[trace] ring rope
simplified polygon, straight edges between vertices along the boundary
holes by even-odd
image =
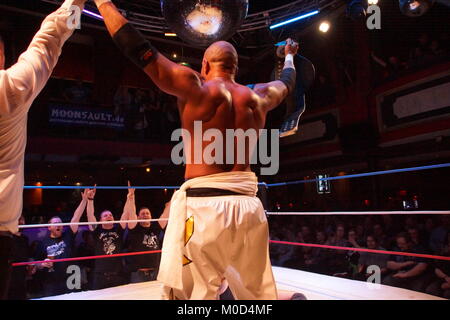
[[[431,165],[426,166],[412,167],[408,168],[387,170],[381,171],[377,171],[364,173],[330,177],[326,178],[322,178],[299,180],[287,182],[266,184],[268,187],[272,187],[288,185],[300,184],[316,182],[322,181],[326,181],[346,179],[364,177],[382,175],[396,173],[408,172],[413,171],[418,171],[434,169],[450,167],[450,163],[443,164]]]
[[[70,258],[56,259],[50,259],[38,261],[21,262],[15,263],[12,264],[13,267],[32,265],[51,262],[54,263],[65,262],[76,261],[80,261],[96,259],[113,258],[117,257],[132,256],[148,254],[159,253],[162,251],[160,250],[154,250],[152,251],[144,251],[138,252],[124,253],[108,255],[101,255],[81,257]]]
[[[337,246],[324,245],[314,244],[302,243],[282,241],[274,240],[270,240],[269,243],[292,245],[308,247],[312,247],[339,250],[354,251],[374,253],[394,255],[412,256],[413,257],[426,258],[438,260],[443,260],[450,261],[450,257],[433,255],[425,254],[412,253],[393,251],[382,250],[378,250],[362,248],[345,247]]]
[[[414,171],[419,171],[442,168],[450,167],[450,163],[446,163],[442,164],[432,165],[389,170],[369,172],[365,173],[347,175],[324,178],[308,179],[277,183],[269,183],[261,182],[258,184],[268,187],[273,187],[289,185],[309,183],[322,181],[326,181],[346,179],[364,177],[398,173]],[[128,189],[131,187],[125,186],[24,186],[23,189],[95,189],[118,190]],[[143,190],[153,190],[168,189],[175,190],[180,188],[180,186],[133,186],[132,189]]]
[[[19,229],[32,228],[54,227],[58,226],[85,225],[93,225],[108,224],[129,223],[149,222],[162,221],[168,221],[168,218],[165,218],[161,219],[149,219],[131,220],[109,221],[86,222],[80,222],[58,223],[37,224],[25,225],[18,225]]]
[[[407,256],[440,260],[450,261],[450,257],[434,255],[413,253],[393,251],[381,250],[368,249],[364,248],[359,248],[336,246],[314,244],[293,242],[273,240],[268,241],[274,244],[296,245],[295,246],[311,247],[338,250],[354,251],[363,252],[383,254],[394,255],[398,255]],[[35,261],[13,263],[12,266],[15,267],[39,264],[51,262],[54,263],[62,262],[79,261],[98,259],[119,257],[140,255],[157,253],[161,253],[161,250],[155,250],[153,251],[143,251],[139,252],[123,253],[108,255],[102,255],[81,257],[58,259]]]
[[[180,188],[180,186],[134,186],[130,187],[126,186],[24,186],[24,189],[66,189],[64,190],[71,189],[94,189],[115,190],[134,189],[141,190],[152,190],[171,189],[171,190]]]
[[[351,212],[337,211],[332,212],[266,212],[267,215],[280,216],[285,216],[308,215],[313,215],[317,216],[330,215],[450,215],[450,211],[357,211]]]

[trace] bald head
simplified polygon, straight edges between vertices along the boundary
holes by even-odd
[[[203,76],[206,76],[211,70],[215,70],[235,75],[238,64],[238,55],[236,50],[233,45],[228,42],[224,41],[219,41],[212,44],[205,52],[203,60],[202,73]]]

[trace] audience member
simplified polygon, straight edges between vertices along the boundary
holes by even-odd
[[[57,225],[48,227],[49,233],[47,237],[41,242],[37,249],[35,256],[37,261],[45,260],[46,262],[36,265],[43,277],[43,291],[44,296],[52,296],[62,294],[68,292],[68,288],[66,284],[68,262],[60,262],[54,263],[50,260],[68,258],[72,257],[75,235],[78,230],[78,225],[71,225],[69,229],[64,230],[64,227]],[[88,189],[82,193],[82,199],[71,220],[72,223],[78,223],[86,208],[88,195]],[[56,216],[49,220],[49,224],[58,224],[62,223],[61,219]]]
[[[358,275],[359,273],[358,279],[365,281],[372,274],[368,272],[368,267],[373,266],[378,266],[380,270],[382,276],[384,276],[388,271],[387,267],[388,255],[366,252],[361,252],[360,257],[358,263]],[[385,248],[381,247],[378,242],[376,237],[372,235],[368,235],[366,239],[366,245],[367,249],[376,250],[385,250]]]
[[[132,223],[128,223],[128,236],[126,242],[126,248],[131,252],[139,252],[161,250],[161,234],[167,225],[167,221],[160,220],[159,223],[146,222]],[[130,283],[150,281],[156,280],[160,259],[160,253],[152,253],[154,254],[131,256],[128,262],[128,267],[131,274]],[[127,199],[128,205],[125,210],[129,210],[128,214],[129,220],[148,220],[153,218],[151,212],[147,207],[142,207],[136,216],[135,195],[135,189],[129,188]],[[160,219],[168,219],[170,208],[170,202],[167,202]]]
[[[424,291],[427,279],[427,271],[428,263],[422,258],[400,255],[391,255],[387,263],[387,268],[392,272],[383,279],[383,284],[418,291]],[[407,233],[401,233],[396,237],[396,241],[398,248],[394,250],[397,251],[412,253],[425,253],[413,249],[414,245]]]
[[[100,213],[100,225],[89,225],[95,245],[94,251],[95,255],[111,255],[120,253],[123,246],[123,240],[124,230],[126,227],[126,223],[115,224],[110,221],[114,221],[113,215],[110,210],[105,210]],[[93,289],[96,290],[121,285],[125,283],[125,277],[121,258],[108,258],[106,259],[96,259],[93,272]],[[89,222],[97,222],[94,212],[94,199],[96,192],[95,188],[88,191],[87,217]],[[120,220],[127,220],[127,211],[125,208]]]
[[[344,250],[331,250],[331,248],[328,252],[328,266],[330,274],[345,273],[348,271],[348,265],[347,254],[348,252]],[[350,245],[345,236],[345,226],[342,224],[337,225],[335,234],[328,239],[328,245],[332,246],[347,247]]]

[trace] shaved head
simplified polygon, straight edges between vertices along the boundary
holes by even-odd
[[[212,44],[205,52],[203,60],[202,74],[205,75],[204,73],[208,73],[208,70],[213,69],[218,69],[221,71],[232,74],[235,74],[237,69],[238,63],[238,55],[236,50],[233,45],[228,42],[224,41],[219,41]]]

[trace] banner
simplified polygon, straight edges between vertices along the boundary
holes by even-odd
[[[124,129],[124,117],[114,115],[112,110],[104,108],[87,108],[77,107],[61,104],[49,104],[49,121],[51,124],[64,125],[70,125],[94,127],[102,127],[118,129]]]

